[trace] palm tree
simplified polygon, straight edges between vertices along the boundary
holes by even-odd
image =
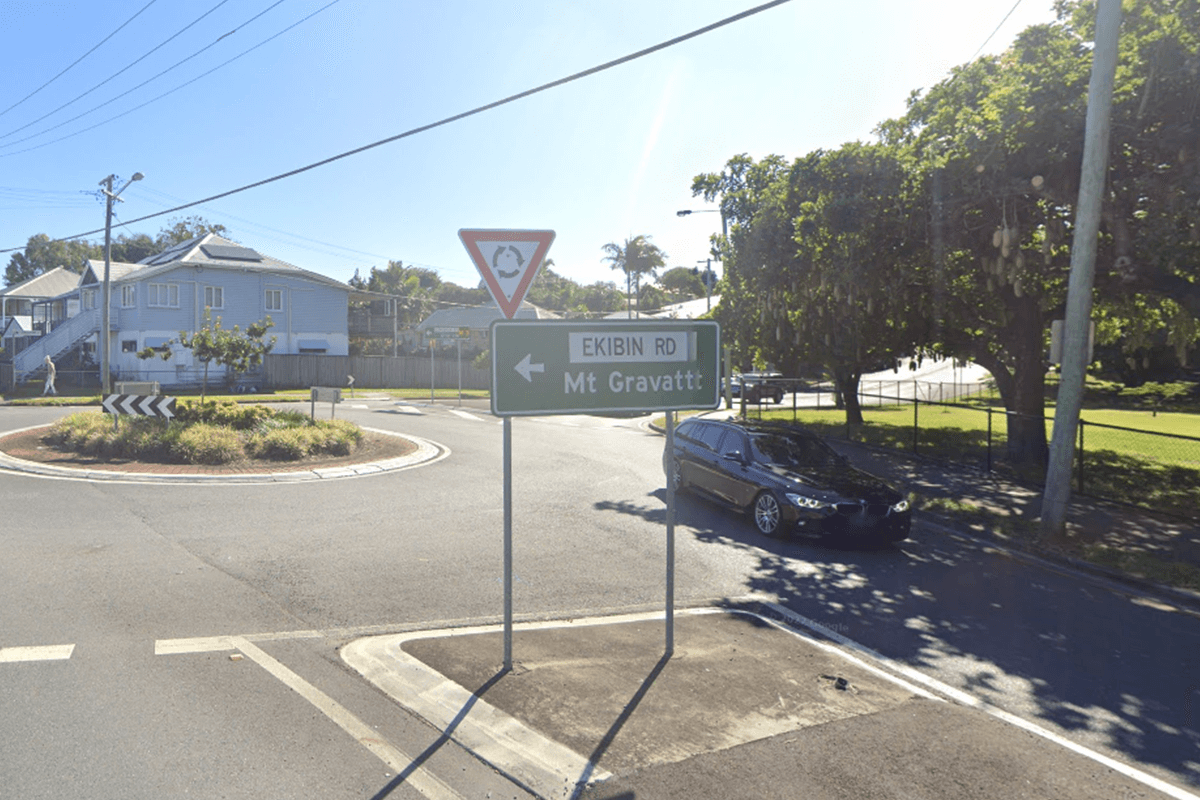
[[[651,237],[647,235],[638,235],[631,238],[627,238],[623,244],[614,242],[603,245],[602,249],[605,254],[602,260],[608,262],[612,269],[625,271],[627,279],[627,305],[629,316],[632,317],[631,298],[634,291],[633,284],[640,283],[641,276],[648,274],[655,277],[658,269],[665,267],[667,254],[650,241]]]

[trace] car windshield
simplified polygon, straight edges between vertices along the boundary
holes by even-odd
[[[751,445],[754,459],[761,463],[787,467],[821,467],[837,464],[840,460],[836,452],[816,438],[805,436],[773,433],[751,435]]]

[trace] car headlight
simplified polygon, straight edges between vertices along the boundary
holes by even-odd
[[[901,513],[907,511],[910,507],[910,502],[906,499],[901,499],[900,501],[892,505],[891,508],[892,512]]]
[[[830,504],[820,500],[802,495],[789,493],[786,497],[788,501],[797,506],[802,508],[817,509],[828,508]]]

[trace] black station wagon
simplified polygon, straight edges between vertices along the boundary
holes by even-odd
[[[689,491],[725,506],[750,513],[757,529],[766,536],[778,537],[794,533],[825,537],[892,542],[907,538],[912,523],[908,499],[885,481],[854,467],[811,431],[789,423],[690,418],[681,422],[674,433],[674,454],[664,452],[664,470],[678,491]]]

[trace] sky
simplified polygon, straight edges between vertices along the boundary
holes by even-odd
[[[952,67],[1006,48],[1023,28],[1053,20],[1052,0],[792,0],[645,56],[489,110],[425,130],[205,204],[138,222],[130,221],[270,179],[438,122],[674,39],[760,5],[764,0],[235,0],[0,0],[0,75],[0,250],[22,249],[30,236],[103,238],[104,203],[96,193],[100,180],[115,173],[119,189],[137,171],[145,176],[122,193],[112,234],[155,234],[173,220],[194,215],[227,226],[230,238],[278,259],[343,281],[393,260],[436,270],[443,280],[474,287],[480,278],[457,234],[463,228],[554,230],[553,270],[583,284],[624,279],[603,261],[602,245],[644,234],[667,253],[667,267],[692,267],[709,257],[709,235],[720,232],[720,214],[690,191],[695,175],[718,171],[735,154],[796,156],[871,137],[879,122],[902,115],[909,95],[945,79]]]

